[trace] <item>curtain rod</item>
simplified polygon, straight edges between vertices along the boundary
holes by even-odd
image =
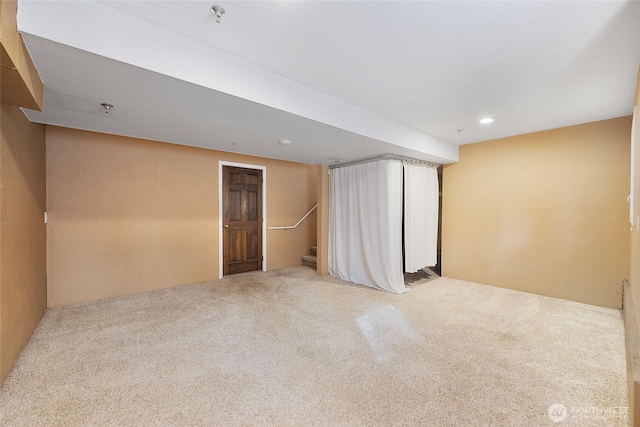
[[[435,168],[438,168],[440,165],[436,163],[421,160],[398,155],[392,154],[387,154],[378,156],[349,162],[331,165],[330,164],[329,169],[333,169],[360,164],[382,160],[398,160],[404,162],[419,164]]]

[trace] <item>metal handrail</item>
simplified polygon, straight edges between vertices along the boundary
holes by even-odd
[[[289,229],[294,229],[296,228],[317,208],[317,204],[316,204],[294,225],[292,226],[269,227],[268,228],[273,230],[280,229],[278,230]]]

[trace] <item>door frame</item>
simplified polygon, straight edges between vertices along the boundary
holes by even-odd
[[[266,207],[266,166],[256,165],[241,163],[219,160],[218,165],[218,190],[219,220],[218,235],[219,243],[219,262],[218,266],[219,272],[219,279],[224,278],[223,271],[223,222],[224,218],[223,211],[223,167],[227,166],[258,170],[262,171],[262,231],[262,254],[263,258],[262,265],[262,272],[267,271],[267,237],[266,232],[267,228]]]

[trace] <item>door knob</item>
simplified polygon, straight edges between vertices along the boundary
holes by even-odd
[[[230,226],[227,224],[225,224],[224,227],[227,228]]]

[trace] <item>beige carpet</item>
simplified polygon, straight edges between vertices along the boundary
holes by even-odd
[[[622,316],[617,311],[444,278],[414,285],[407,295],[395,295],[316,276],[310,268],[300,267],[108,300],[48,310],[0,394],[1,426],[365,426],[390,425],[459,426],[579,426],[628,425]],[[560,404],[552,414],[564,420],[554,423],[547,412],[551,404]]]

